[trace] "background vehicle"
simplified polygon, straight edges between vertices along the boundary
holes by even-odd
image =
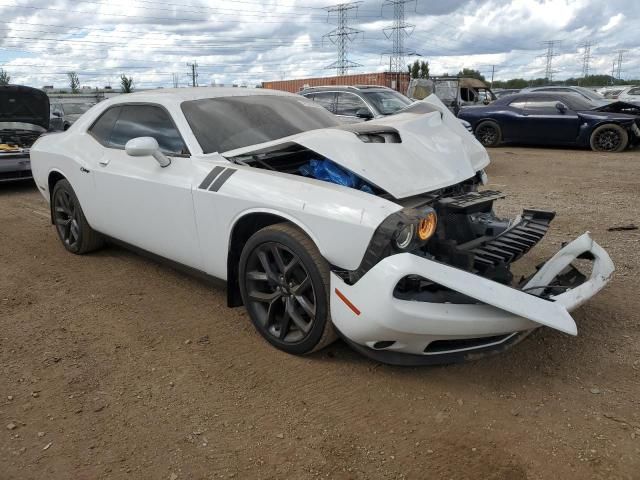
[[[465,106],[480,105],[485,105],[490,103],[496,99],[496,97],[488,86],[480,80],[473,78],[443,77],[433,77],[429,79],[412,79],[408,87],[407,96],[413,99],[420,100],[425,98],[431,94],[435,94],[454,114],[458,113],[461,107]]]
[[[640,117],[632,115],[605,111],[614,109],[616,103],[598,107],[579,96],[574,94],[530,92],[512,95],[501,98],[489,106],[463,109],[458,116],[470,122],[477,139],[485,146],[493,147],[503,143],[515,143],[537,145],[564,145],[590,147],[596,151],[619,152],[640,140]]]
[[[600,106],[609,104],[612,100],[606,98],[602,95],[594,91],[587,88],[576,86],[544,86],[542,87],[529,87],[521,90],[521,93],[537,92],[556,93],[572,93],[580,96],[595,106]]]
[[[493,90],[493,92],[496,97],[497,98],[501,98],[505,96],[512,95],[520,92],[520,89],[499,89],[501,90],[495,89],[497,90]]]
[[[631,103],[635,105],[640,105],[640,86],[634,86],[632,87],[628,87],[621,91],[618,95],[617,100]]]
[[[100,103],[66,132],[42,137],[33,148],[35,182],[51,206],[52,221],[65,248],[74,254],[86,253],[100,247],[105,238],[112,238],[226,282],[230,307],[244,304],[256,329],[271,344],[289,353],[304,354],[321,348],[334,340],[336,331],[359,352],[389,363],[422,364],[459,361],[497,352],[517,342],[541,324],[575,335],[578,329],[568,312],[596,293],[606,284],[614,269],[608,255],[586,234],[573,241],[525,282],[517,282],[509,268],[544,236],[554,213],[527,209],[515,220],[500,219],[493,213],[493,203],[504,195],[494,191],[479,191],[489,159],[485,149],[464,130],[458,121],[434,96],[410,106],[404,113],[346,126],[316,103],[296,95],[256,89],[194,88],[133,93]],[[566,261],[589,251],[595,260],[590,279],[577,273]]]
[[[10,85],[8,86],[0,86],[0,182],[31,178],[29,149],[40,135],[49,129],[49,100],[46,94],[40,90],[24,86]]]
[[[51,130],[67,130],[78,118],[92,107],[95,103],[82,102],[78,103],[66,102],[57,103],[51,104]]]
[[[392,89],[386,87],[370,86],[327,86],[325,87],[314,87],[303,90],[300,94],[320,104],[329,111],[337,115],[346,123],[356,123],[399,113],[412,105],[414,101]],[[471,127],[467,121],[460,121],[467,130],[471,132]]]
[[[308,88],[299,93],[303,96],[321,105],[329,111],[347,122],[357,122],[394,114],[412,104],[412,100],[392,89],[381,86],[374,86],[362,85],[360,86],[332,86]]]

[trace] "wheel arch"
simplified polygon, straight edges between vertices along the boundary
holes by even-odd
[[[274,224],[281,223],[290,223],[301,229],[312,241],[320,251],[320,246],[315,236],[311,233],[309,228],[297,219],[289,215],[280,212],[268,210],[253,210],[244,212],[235,219],[230,229],[227,257],[227,303],[229,307],[237,307],[243,305],[239,284],[239,266],[240,256],[245,245],[251,236],[261,229]]]
[[[55,186],[59,181],[67,179],[63,173],[58,170],[53,170],[49,172],[47,179],[47,185],[49,197],[49,201],[51,205],[53,190]],[[50,215],[51,223],[54,224],[53,211],[50,207]]]

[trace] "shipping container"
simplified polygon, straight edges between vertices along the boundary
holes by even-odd
[[[293,93],[298,93],[305,88],[310,87],[334,85],[356,86],[357,85],[372,85],[385,86],[406,94],[408,87],[410,78],[408,73],[375,72],[375,73],[354,74],[341,76],[323,77],[290,80],[272,81],[262,82],[262,88],[285,91]]]

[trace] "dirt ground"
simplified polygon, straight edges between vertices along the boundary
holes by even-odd
[[[223,291],[114,246],[82,258],[65,253],[49,223],[47,206],[31,182],[0,186],[0,479],[275,479],[335,478],[340,479],[640,479],[640,231],[608,232],[608,227],[640,222],[640,150],[612,156],[583,151],[501,148],[491,151],[490,186],[510,194],[498,207],[500,213],[517,214],[522,206],[555,209],[558,214],[546,239],[519,263],[523,271],[552,255],[562,244],[588,229],[609,252],[617,266],[616,277],[605,291],[574,313],[579,329],[578,338],[543,328],[505,354],[472,363],[434,368],[400,368],[376,364],[338,343],[310,357],[293,357],[273,349],[254,331],[243,309],[227,310]]]

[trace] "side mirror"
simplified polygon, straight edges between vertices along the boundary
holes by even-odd
[[[565,113],[567,109],[565,105],[559,102],[555,104],[555,106],[558,111],[564,114]]]
[[[368,120],[373,118],[373,114],[371,112],[368,108],[361,108],[356,111],[356,117],[366,119]]]
[[[138,137],[130,140],[126,143],[125,148],[126,153],[130,156],[136,157],[153,156],[163,169],[171,164],[171,160],[161,152],[158,143],[154,137]]]
[[[62,113],[58,111],[56,111],[52,112],[52,114],[53,116],[58,118],[62,118]]]

